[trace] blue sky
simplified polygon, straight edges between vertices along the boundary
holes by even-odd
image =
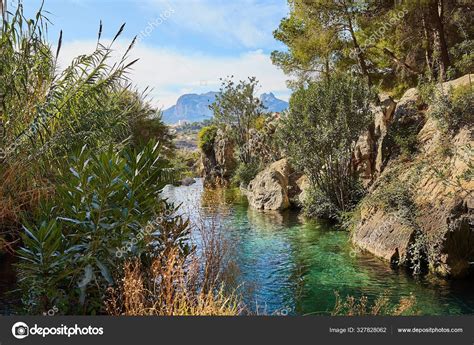
[[[63,29],[63,47],[60,61],[64,66],[75,56],[92,50],[96,39],[100,19],[104,25],[104,40],[111,39],[122,23],[127,22],[125,33],[116,46],[117,51],[123,50],[135,35],[140,35],[140,40],[133,52],[134,57],[142,59],[134,68],[132,76],[138,87],[143,88],[149,86],[154,89],[152,95],[156,104],[165,107],[172,105],[181,94],[193,92],[200,93],[218,89],[220,76],[234,75],[240,79],[250,76],[256,76],[261,82],[261,92],[273,92],[282,99],[288,99],[289,91],[286,87],[284,74],[271,63],[269,56],[274,49],[285,49],[282,45],[273,38],[272,31],[277,28],[280,21],[288,12],[286,0],[135,0],[45,0],[45,9],[51,13],[48,17],[54,24],[49,31],[50,42],[56,42],[60,30]],[[25,6],[30,13],[39,6],[41,0],[25,0]]]

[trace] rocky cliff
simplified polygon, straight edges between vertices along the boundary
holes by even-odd
[[[445,276],[461,277],[467,274],[474,261],[474,210],[472,168],[474,155],[472,124],[464,127],[451,136],[440,129],[438,123],[429,116],[431,109],[424,106],[416,89],[409,89],[396,105],[389,100],[377,113],[375,124],[359,142],[354,162],[364,182],[369,187],[369,194],[360,205],[360,219],[353,232],[352,239],[355,244],[364,249],[397,265],[404,265],[416,271],[426,268]],[[393,140],[394,133],[415,129],[416,151],[410,159],[398,152]],[[442,85],[444,89],[470,84],[469,75]]]
[[[407,267],[415,272],[430,270],[444,276],[455,277],[465,276],[471,270],[474,260],[474,208],[472,172],[474,161],[473,129],[472,123],[452,133],[441,129],[437,121],[430,116],[431,109],[422,101],[417,89],[409,89],[397,103],[389,97],[382,95],[380,104],[374,108],[374,121],[365,134],[359,138],[351,163],[369,193],[360,204],[351,238],[354,244],[367,251],[388,261],[393,265]],[[251,207],[258,210],[283,210],[293,204],[299,204],[308,186],[306,177],[294,172],[285,158],[271,164],[256,176],[245,191]],[[469,75],[441,85],[444,90],[470,84]]]
[[[237,165],[237,162],[234,155],[235,148],[234,144],[224,132],[220,128],[217,132],[212,148],[206,152],[201,152],[201,158],[200,167],[201,175],[204,179],[204,183],[208,185],[226,185],[228,184]]]

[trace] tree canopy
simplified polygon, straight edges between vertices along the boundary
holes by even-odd
[[[376,1],[360,0],[288,0],[290,11],[289,15],[281,21],[279,28],[274,33],[275,38],[287,46],[287,51],[273,51],[272,61],[286,73],[293,77],[292,84],[299,84],[322,77],[329,78],[336,71],[350,71],[363,75],[369,85],[378,84],[384,89],[391,90],[415,85],[420,77],[425,76],[429,79],[450,79],[466,73],[472,72],[473,64],[474,9],[471,1],[465,0],[380,0]]]

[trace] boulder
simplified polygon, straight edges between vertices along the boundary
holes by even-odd
[[[407,260],[408,249],[415,231],[396,215],[387,213],[382,210],[374,208],[363,208],[361,217],[362,219],[356,230],[352,235],[352,241],[361,248],[371,253],[388,261],[393,264],[403,264]]]
[[[246,191],[247,196],[250,206],[258,210],[283,210],[289,207],[290,203],[288,193],[290,167],[286,158],[273,163],[261,172],[250,182]]]
[[[196,181],[196,180],[190,177],[187,177],[183,179],[182,178],[181,185],[185,186],[189,186],[197,182]]]

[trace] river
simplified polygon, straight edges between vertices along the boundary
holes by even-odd
[[[205,221],[216,223],[219,231],[230,245],[237,269],[236,278],[246,306],[252,311],[261,314],[301,315],[328,314],[333,310],[336,290],[340,296],[366,297],[371,301],[384,294],[395,303],[403,297],[415,296],[416,304],[415,308],[420,315],[443,315],[474,314],[474,281],[447,281],[430,275],[414,279],[402,269],[394,270],[385,262],[359,250],[350,243],[348,233],[323,222],[306,221],[295,211],[263,213],[250,209],[245,199],[236,190],[216,191],[204,189],[202,182],[199,178],[192,186],[167,186],[163,193],[168,200],[181,205],[181,213],[195,223]]]

